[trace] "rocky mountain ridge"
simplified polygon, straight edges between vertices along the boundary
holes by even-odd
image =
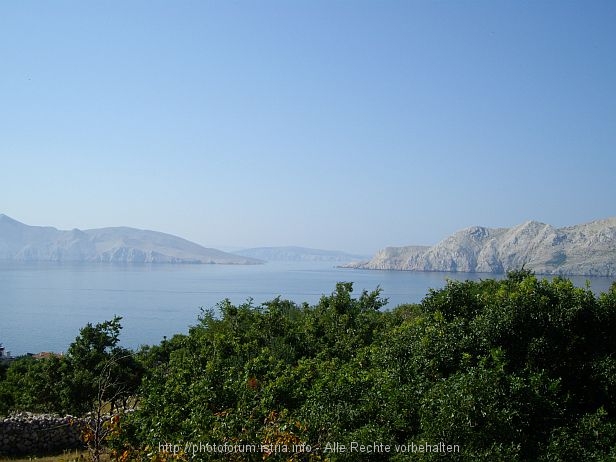
[[[263,262],[257,259],[230,254],[216,249],[208,248],[176,236],[159,232],[125,227],[117,227],[83,230],[75,229],[68,231],[61,230],[51,227],[29,226],[0,213],[0,260],[23,261],[86,262],[140,263],[191,263],[214,264],[258,264]]]
[[[316,249],[294,246],[282,246],[280,247],[265,247],[251,248],[233,252],[234,254],[269,261],[318,261],[347,262],[351,260],[357,260],[365,257],[354,255],[341,251]]]
[[[527,268],[539,274],[560,275],[616,276],[616,217],[560,228],[536,221],[529,221],[511,228],[490,228],[478,226],[470,227],[457,232],[433,246],[420,246],[388,247],[380,251],[369,261],[348,264],[347,267],[370,269],[502,273],[512,269]]]

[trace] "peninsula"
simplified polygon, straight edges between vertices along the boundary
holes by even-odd
[[[61,230],[51,227],[29,226],[0,213],[0,260],[19,261],[88,262],[137,263],[187,263],[210,264],[262,264],[261,260],[228,253],[212,248],[207,248],[195,243],[173,235],[159,232],[125,227],[116,227],[82,230]]]
[[[473,226],[457,232],[433,246],[386,247],[378,252],[368,261],[349,263],[345,267],[368,269],[426,271],[501,273],[514,269],[527,268],[538,274],[559,275],[616,276],[616,217],[560,228],[536,221],[529,221],[511,228],[492,228]]]

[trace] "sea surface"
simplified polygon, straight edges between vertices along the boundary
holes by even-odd
[[[45,351],[64,352],[84,325],[111,319],[115,315],[123,316],[121,345],[132,349],[144,344],[154,344],[177,333],[187,333],[189,326],[197,324],[201,308],[216,310],[217,303],[226,298],[237,305],[251,299],[257,305],[279,296],[300,303],[316,303],[322,295],[331,293],[339,281],[354,282],[354,293],[381,288],[383,296],[389,299],[386,309],[405,303],[421,301],[430,289],[443,287],[447,280],[485,279],[493,276],[485,274],[428,272],[378,271],[336,268],[332,262],[274,262],[251,266],[221,265],[146,264],[139,265],[30,263],[0,262],[0,342],[14,355]],[[583,288],[588,280],[594,292],[607,291],[614,279],[575,277],[574,283]]]

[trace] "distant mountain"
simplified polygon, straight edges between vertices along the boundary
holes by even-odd
[[[530,221],[511,228],[490,228],[475,226],[460,231],[431,247],[418,246],[398,247],[388,247],[380,251],[369,261],[349,264],[345,266],[356,268],[425,271],[445,271],[502,273],[512,269],[527,268],[539,274],[605,276],[616,276],[616,217],[568,227],[555,228],[550,225],[534,221]]]
[[[264,247],[245,249],[240,251],[232,252],[238,255],[255,258],[268,261],[320,261],[343,262],[348,262],[354,260],[361,260],[367,258],[364,256],[353,255],[340,251],[336,251],[316,249],[292,246],[284,247]]]
[[[263,262],[257,259],[240,256],[205,247],[173,235],[152,231],[123,227],[119,227],[83,230],[76,229],[65,231],[50,227],[28,226],[0,213],[0,260],[29,261],[148,263],[192,263],[215,264],[258,264]]]

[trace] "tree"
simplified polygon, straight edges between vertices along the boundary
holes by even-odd
[[[64,376],[63,399],[67,410],[76,414],[82,414],[91,410],[102,400],[108,403],[112,410],[126,405],[129,398],[135,394],[143,373],[142,367],[130,351],[118,346],[120,332],[122,328],[120,323],[121,317],[116,316],[112,320],[94,325],[90,323],[80,330],[80,334],[68,348],[66,357],[68,373]],[[104,378],[106,382],[103,396],[100,395],[100,381]]]

